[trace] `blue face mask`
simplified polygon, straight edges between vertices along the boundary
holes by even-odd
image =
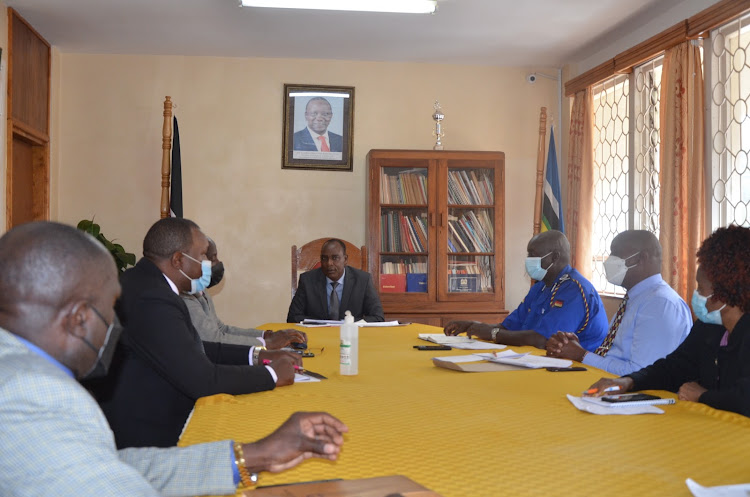
[[[211,281],[212,271],[212,263],[208,260],[199,261],[185,253],[181,253],[187,258],[201,265],[202,273],[201,277],[197,279],[192,279],[180,269],[180,273],[191,281],[191,287],[190,294],[195,294],[207,289]]]
[[[539,281],[543,280],[547,273],[549,266],[546,268],[542,268],[541,264],[541,260],[546,257],[553,253],[553,251],[541,257],[527,257],[525,261],[525,266],[527,274],[534,280]]]
[[[705,297],[699,294],[696,288],[693,294],[691,304],[693,311],[698,319],[702,322],[709,324],[723,325],[720,312],[727,305],[725,304],[719,309],[709,312],[706,307],[707,299],[711,297],[713,294]]]

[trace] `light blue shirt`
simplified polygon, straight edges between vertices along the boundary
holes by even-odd
[[[677,348],[687,336],[692,326],[692,319],[690,310],[686,303],[662,278],[659,273],[641,281],[628,291],[628,300],[619,329],[607,354],[603,357],[591,352],[586,353],[582,363],[619,375],[625,375],[643,368],[666,356]]]
[[[64,372],[70,377],[75,379],[72,371],[57,360],[45,351],[36,345],[21,337],[17,335],[13,335],[17,339],[31,351],[49,362]]]
[[[339,280],[337,280],[338,286],[337,284],[336,292],[338,296],[339,303],[341,302],[343,293],[343,287],[345,275],[345,269],[344,272]],[[330,313],[330,298],[332,290],[332,286],[333,280],[327,277],[326,278],[326,290],[327,306]]]

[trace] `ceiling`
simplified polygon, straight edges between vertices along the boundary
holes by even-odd
[[[14,8],[53,45],[64,52],[326,59],[420,62],[479,65],[559,67],[593,52],[615,34],[622,34],[683,0],[440,0],[438,11],[435,15],[412,15],[338,12],[305,10],[239,8],[237,0],[7,0],[6,5]]]

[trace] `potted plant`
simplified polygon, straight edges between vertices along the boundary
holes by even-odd
[[[123,246],[107,239],[101,232],[100,224],[95,224],[93,220],[83,220],[78,223],[77,228],[92,235],[96,239],[103,244],[112,255],[118,268],[119,272],[123,272],[130,266],[135,265],[136,259],[135,254],[126,252]]]

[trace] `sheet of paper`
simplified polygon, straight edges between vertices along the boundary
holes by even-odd
[[[467,342],[450,343],[446,344],[454,348],[464,350],[498,350],[506,348],[506,345],[492,343],[474,340]]]
[[[364,319],[357,321],[354,323],[361,327],[388,327],[403,326],[398,321],[372,322],[366,322]]]
[[[590,402],[585,401],[580,397],[573,396],[568,393],[567,397],[570,402],[578,409],[582,411],[600,415],[624,415],[647,414],[664,414],[663,410],[657,407],[650,405],[626,407],[615,409],[603,406]]]
[[[295,373],[295,383],[316,382],[320,382],[321,380],[320,379],[298,373]]]
[[[438,344],[451,345],[462,342],[469,342],[474,341],[468,337],[462,336],[449,336],[442,334],[423,334],[418,334],[418,338]]]
[[[489,361],[526,367],[531,368],[558,367],[568,367],[572,365],[572,361],[529,354],[518,354],[511,350],[507,350],[505,355],[503,354],[497,354],[496,357],[488,359],[491,360]]]
[[[432,358],[442,361],[454,363],[461,363],[482,361],[487,359],[481,354],[470,354],[472,355],[448,356],[444,356],[436,357]]]
[[[689,478],[686,479],[686,483],[693,496],[698,497],[746,497],[750,496],[750,484],[727,485],[723,486],[706,487],[702,486],[693,480]]]
[[[322,325],[324,326],[329,325],[334,325],[339,326],[345,322],[342,320],[333,320],[311,319],[306,319],[299,323],[301,325]]]

